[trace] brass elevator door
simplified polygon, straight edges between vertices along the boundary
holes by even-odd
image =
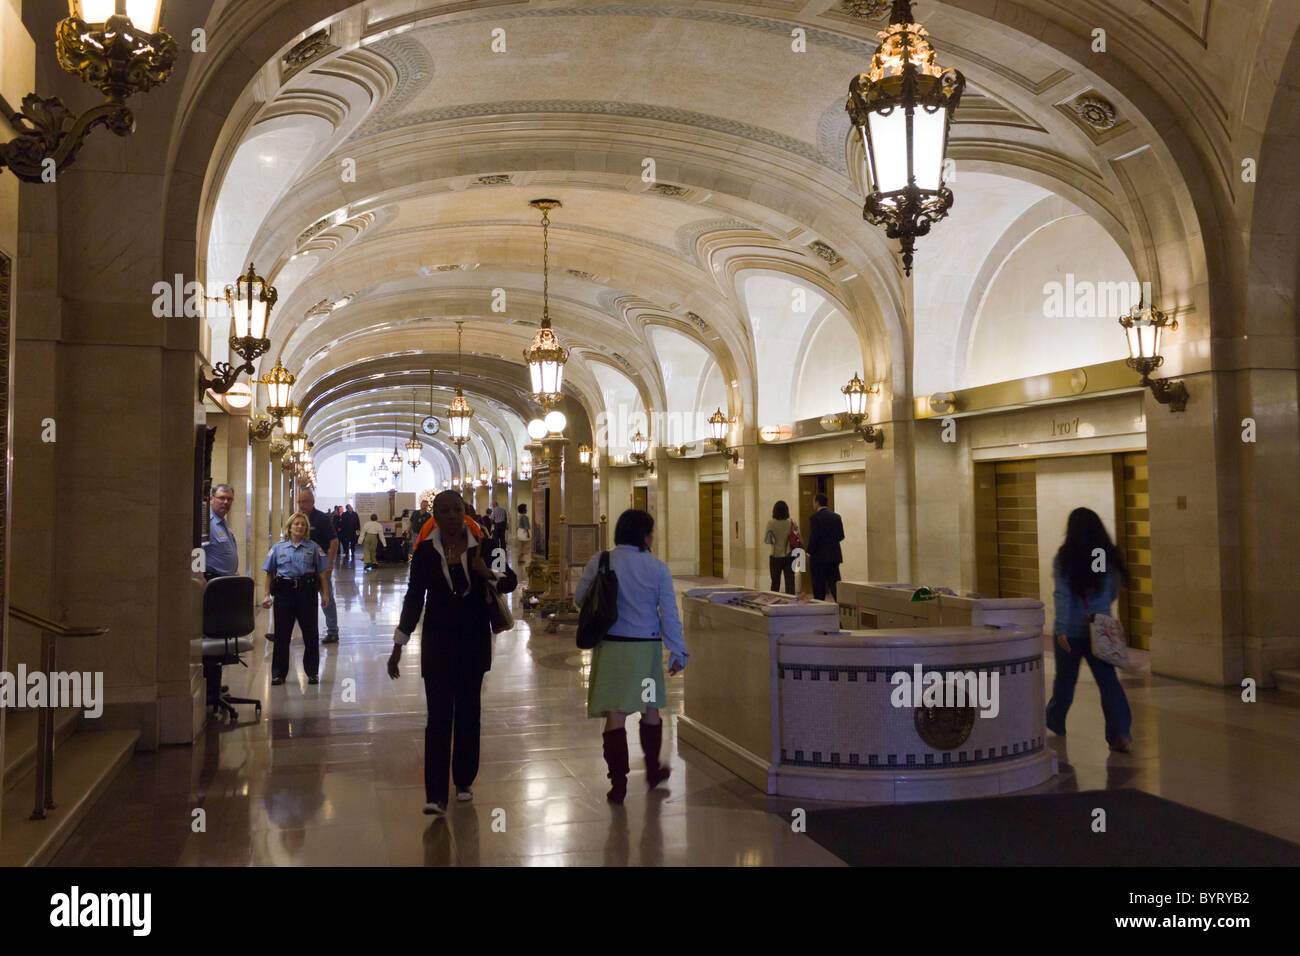
[[[699,575],[709,577],[724,578],[724,533],[722,509],[723,482],[701,482],[699,486]]]
[[[1146,452],[1113,455],[1115,482],[1117,545],[1123,554],[1130,578],[1117,603],[1119,614],[1127,632],[1129,646],[1149,651],[1152,631],[1152,607],[1150,503]]]
[[[637,510],[648,511],[648,489],[644,486],[637,486],[633,488],[632,503],[632,507]]]
[[[1036,464],[1033,460],[998,462],[995,467],[996,542],[997,550],[997,593],[999,597],[1041,600],[1039,573],[1036,482]]]
[[[828,499],[828,509],[835,511],[834,486],[834,474],[818,474],[816,475],[800,475],[799,480],[799,492],[798,509],[796,517],[804,547],[808,546],[810,529],[810,520],[815,506],[814,498],[817,493],[826,494]],[[798,575],[798,589],[802,592],[812,594],[811,570],[806,570]]]

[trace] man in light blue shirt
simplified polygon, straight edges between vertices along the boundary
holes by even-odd
[[[239,560],[235,537],[226,520],[233,502],[234,490],[229,484],[218,484],[211,490],[210,505],[209,539],[205,547],[205,579],[221,576],[238,574]]]

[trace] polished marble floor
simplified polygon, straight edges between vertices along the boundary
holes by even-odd
[[[585,718],[586,654],[574,648],[572,631],[550,634],[526,620],[498,637],[483,693],[482,765],[472,804],[453,804],[445,820],[421,815],[424,699],[414,641],[395,683],[384,669],[406,584],[401,568],[362,572],[359,561],[336,576],[342,641],[322,648],[321,683],[310,687],[301,671],[301,641],[293,645],[293,675],[283,687],[269,686],[270,648],[260,635],[248,669],[225,669],[233,693],[262,698],[265,708],[260,722],[247,706],[239,726],[211,720],[195,746],[137,755],[60,852],[56,865],[843,865],[835,856],[789,826],[791,809],[816,803],[768,798],[698,752],[677,749],[674,733],[664,737],[674,774],[667,785],[647,795],[633,717],[629,721],[633,771],[624,808],[607,805],[599,721]],[[1232,689],[1206,688],[1133,672],[1123,679],[1134,713],[1135,754],[1113,756],[1104,745],[1096,686],[1084,667],[1066,738],[1051,738],[1062,771],[1040,791],[1135,787],[1300,843],[1300,707],[1267,690],[1249,705]],[[680,682],[670,681],[668,715],[682,712]]]

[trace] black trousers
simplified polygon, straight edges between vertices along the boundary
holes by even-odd
[[[821,564],[814,562],[810,562],[810,569],[812,580],[814,600],[824,600],[828,590],[833,600],[837,600],[836,586],[838,579],[838,564]]]
[[[793,568],[793,556],[788,555],[783,557],[769,556],[769,567],[771,579],[771,591],[776,592],[780,591],[781,578],[784,577],[785,593],[793,595],[795,591],[795,580]]]
[[[319,660],[319,640],[317,608],[319,601],[318,589],[304,587],[286,595],[276,595],[273,600],[274,646],[272,661],[272,677],[287,678],[290,662],[290,644],[295,620],[300,627],[304,642],[303,668],[309,677],[317,675]]]
[[[340,544],[340,553],[345,555],[350,559],[354,558],[355,547],[357,542],[356,537],[341,537],[339,538]]]
[[[481,688],[484,672],[475,665],[455,663],[424,678],[428,716],[425,734],[425,771],[426,801],[432,803],[447,803],[449,794],[449,761],[451,766],[451,778],[459,789],[468,789],[476,778],[480,760]]]

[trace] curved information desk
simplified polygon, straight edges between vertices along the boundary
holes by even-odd
[[[692,658],[685,671],[685,712],[678,720],[678,736],[765,792],[787,796],[861,802],[900,802],[994,795],[1039,785],[1055,773],[1054,752],[1045,746],[1045,696],[1040,604],[1037,625],[909,627],[840,631],[838,605],[734,588],[691,591],[683,597],[685,634]]]

